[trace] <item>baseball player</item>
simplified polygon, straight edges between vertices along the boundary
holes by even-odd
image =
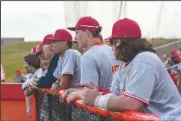
[[[59,55],[55,55],[53,51],[52,50],[51,45],[52,41],[48,38],[50,38],[54,35],[52,34],[48,34],[50,35],[46,35],[43,40],[37,48],[37,50],[36,54],[40,60],[40,66],[41,68],[36,71],[40,71],[33,75],[35,79],[31,81],[30,82],[31,87],[36,88],[50,88],[52,84],[56,81],[56,79],[53,75],[53,73],[55,70],[57,66],[59,58]]]
[[[57,29],[55,33],[51,40],[53,40],[52,47],[53,51],[60,56],[59,57],[58,65],[54,73],[53,74],[57,79],[57,81],[52,85],[52,89],[55,90],[58,88],[65,89],[69,88],[70,87],[74,87],[79,83],[80,79],[80,64],[81,54],[77,50],[71,49],[72,47],[72,37],[70,33],[67,30],[63,29]],[[57,84],[58,86],[58,87],[56,86]]]
[[[81,73],[80,86],[83,87],[89,87],[90,83],[94,84],[100,90],[109,90],[111,83],[113,74],[112,71],[112,66],[114,66],[114,63],[115,57],[113,53],[112,48],[100,42],[100,33],[102,28],[99,24],[97,20],[89,16],[87,16],[79,19],[75,27],[69,27],[68,29],[76,32],[75,38],[78,42],[79,48],[86,48],[86,52],[82,55],[81,60]],[[76,89],[69,89],[65,92],[63,97],[68,94],[69,94],[67,98],[67,102],[71,102],[72,101],[76,98],[81,98],[81,88],[80,90]]]
[[[110,38],[113,42],[113,48],[116,58],[126,63],[124,69],[117,71],[119,71],[116,76],[115,81],[117,81],[116,85],[113,87],[115,92],[104,95],[100,95],[97,89],[93,86],[92,87],[93,89],[86,88],[83,90],[82,97],[84,103],[93,106],[99,107],[113,111],[118,111],[116,112],[131,110],[139,111],[156,114],[162,115],[168,112],[181,105],[181,99],[178,91],[176,87],[170,77],[163,63],[155,53],[154,49],[152,49],[152,45],[145,40],[141,38],[141,31],[139,25],[134,21],[128,18],[124,18],[117,21],[113,24],[112,34]]]
[[[27,75],[26,81],[22,84],[22,90],[24,91],[25,95],[27,95],[26,92],[27,94],[27,90],[26,90],[28,86],[29,81],[33,78],[33,74],[37,71],[36,70],[40,68],[40,64],[39,60],[36,55],[32,54],[29,54],[25,56],[24,59],[24,66],[28,74]],[[31,116],[31,98],[33,97],[29,96],[27,96],[25,98],[26,102],[27,114],[29,116]]]

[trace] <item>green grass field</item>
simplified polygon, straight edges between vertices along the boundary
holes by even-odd
[[[16,42],[12,43],[1,46],[1,62],[3,65],[4,70],[6,75],[6,77],[8,81],[12,81],[13,78],[16,72],[16,70],[21,69],[25,72],[23,65],[23,59],[26,54],[28,54],[33,46],[37,45],[38,42]]]
[[[12,81],[13,78],[15,74],[16,70],[21,69],[23,69],[24,72],[27,72],[24,70],[23,63],[23,57],[30,52],[31,48],[36,45],[37,45],[38,42],[16,42],[12,43],[1,46],[1,62],[3,65],[4,70],[6,75],[7,81]],[[154,47],[156,47],[176,40],[178,39],[164,39],[161,38],[157,39],[153,39],[153,43]]]
[[[181,40],[176,38],[171,39],[157,38],[152,38],[152,42],[154,47],[157,47],[165,44],[179,40]]]

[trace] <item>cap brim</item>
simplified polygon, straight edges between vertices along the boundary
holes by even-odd
[[[66,29],[72,30],[70,31],[74,31],[78,28],[74,27],[69,27]]]

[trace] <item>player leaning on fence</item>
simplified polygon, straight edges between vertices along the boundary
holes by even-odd
[[[72,47],[72,37],[70,33],[67,30],[63,29],[57,29],[53,37],[51,39],[53,40],[52,47],[52,48],[56,55],[57,53],[59,56],[58,65],[53,75],[57,78],[57,80],[52,86],[53,91],[55,91],[58,89],[56,88],[66,89],[70,87],[74,87],[79,83],[80,79],[80,64],[81,54],[77,50],[71,49]]]
[[[40,60],[40,67],[41,67],[39,72],[39,76],[35,75],[34,76],[35,79],[34,79],[31,81],[30,82],[31,87],[36,88],[50,88],[52,84],[56,81],[56,79],[53,75],[53,73],[55,70],[56,69],[59,57],[59,55],[54,54],[54,53],[51,48],[51,45],[52,41],[47,38],[53,37],[52,36],[52,34],[48,34],[50,35],[46,35],[43,40],[39,45],[37,48],[37,50],[36,54]],[[38,78],[38,82],[37,80]]]
[[[31,116],[31,110],[32,112],[31,107],[31,102],[32,104],[31,99],[32,98],[30,94],[30,96],[27,96],[27,90],[29,81],[33,78],[33,74],[36,73],[36,69],[37,71],[40,67],[40,62],[38,58],[35,54],[29,54],[25,56],[24,59],[24,68],[25,68],[27,72],[27,76],[26,80],[23,84],[22,86],[22,90],[24,91],[26,103],[26,107],[27,111],[26,111],[28,116]]]
[[[118,111],[118,112],[122,111],[131,110],[140,110],[144,112],[152,113],[161,115],[166,113],[181,105],[181,99],[178,91],[176,87],[170,77],[164,65],[156,54],[151,45],[146,40],[141,38],[141,31],[139,25],[134,21],[130,19],[126,18],[125,19],[121,19],[114,23],[112,30],[112,35],[110,38],[113,42],[113,49],[117,59],[125,62],[127,66],[121,71],[117,74],[115,80],[117,82],[112,88],[117,92],[104,95],[100,95],[96,87],[92,86],[92,89],[85,88],[82,93],[82,98],[84,103],[93,106],[95,106],[114,111]]]
[[[71,27],[67,29],[74,30],[76,34],[75,38],[78,42],[79,46],[79,48],[85,48],[86,52],[82,55],[81,60],[81,73],[80,86],[83,87],[87,87],[91,83],[95,85],[99,88],[104,90],[110,88],[112,77],[112,67],[114,63],[115,58],[112,50],[110,46],[105,45],[101,42],[99,38],[102,27],[99,25],[98,21],[93,18],[89,16],[87,16],[79,19],[75,27]],[[70,93],[67,98],[68,103],[69,102],[77,98],[81,98],[80,91],[81,93],[81,89],[76,91],[74,89],[70,89],[63,94],[68,95],[66,94]]]

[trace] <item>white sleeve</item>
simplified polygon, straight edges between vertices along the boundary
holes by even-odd
[[[30,81],[32,80],[33,76],[33,74],[28,74],[27,77],[26,81],[22,84],[22,90],[23,90],[28,86]]]
[[[133,65],[132,66],[129,73],[128,74],[128,79],[126,83],[126,87],[124,92],[123,90],[123,95],[125,95],[134,98],[147,104],[149,104],[151,97],[152,94],[154,89],[155,84],[157,80],[157,74],[155,69],[151,66],[145,62],[138,62]]]
[[[42,68],[40,68],[35,72],[34,77],[36,78],[40,78],[44,75],[43,74]]]
[[[110,89],[110,91],[118,95],[120,95],[120,82],[117,78],[116,76],[118,75],[116,75],[118,72],[115,74],[113,75],[112,79],[112,83]]]

